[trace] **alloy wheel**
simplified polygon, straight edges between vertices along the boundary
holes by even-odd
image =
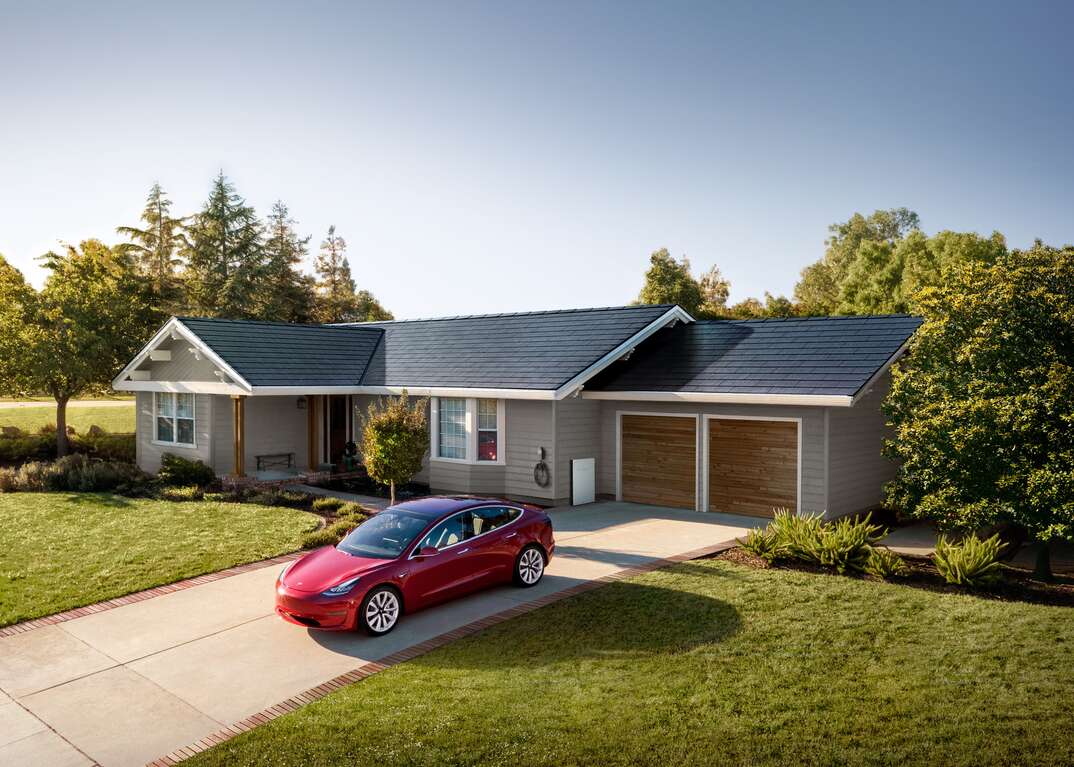
[[[534,585],[539,581],[543,573],[544,565],[543,557],[537,548],[528,548],[519,559],[518,572],[520,579],[527,585]]]
[[[364,616],[367,624],[372,631],[379,634],[387,632],[394,626],[398,619],[400,610],[399,600],[395,593],[389,589],[385,589],[374,594],[367,603]]]

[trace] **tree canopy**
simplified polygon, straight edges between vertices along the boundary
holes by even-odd
[[[1055,249],[1038,242],[1031,250],[1006,253],[999,240],[980,241],[946,237],[950,250],[932,248],[932,253],[958,253],[940,271],[941,278],[918,293],[917,304],[926,317],[905,360],[894,367],[892,388],[885,407],[896,431],[886,450],[900,462],[897,478],[889,487],[889,502],[911,515],[935,520],[944,528],[972,530],[1004,521],[1024,526],[1036,540],[1074,539],[1074,248]]]
[[[395,485],[406,483],[421,470],[425,454],[429,446],[429,435],[426,416],[428,399],[419,400],[412,405],[405,390],[400,396],[381,398],[371,404],[363,422],[361,451],[363,463],[371,479],[390,486],[391,504],[395,503]]]
[[[141,219],[145,224],[143,228],[126,226],[117,227],[117,233],[127,236],[131,241],[117,246],[118,250],[132,254],[138,271],[149,280],[155,299],[162,311],[169,313],[181,302],[181,283],[178,272],[182,262],[179,256],[180,251],[188,246],[182,220],[170,216],[171,203],[159,183],[153,183]]]

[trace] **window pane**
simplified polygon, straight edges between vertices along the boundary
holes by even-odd
[[[494,399],[480,399],[478,402],[478,428],[484,430],[493,430],[497,428],[497,401]]]
[[[176,415],[180,418],[194,418],[194,394],[176,394],[177,402]]]
[[[171,418],[161,417],[157,417],[156,422],[156,440],[164,442],[174,442],[173,424]]]
[[[478,431],[478,460],[483,461],[497,461],[497,431]]]
[[[474,536],[472,517],[469,511],[453,516],[434,528],[419,544],[418,549],[430,546],[441,549],[454,545]]]
[[[177,426],[177,437],[176,442],[184,444],[194,444],[194,423],[193,419],[178,418],[176,422]]]
[[[482,534],[503,526],[516,518],[519,514],[519,510],[503,507],[477,509],[473,510],[473,523],[475,534]]]
[[[174,395],[166,393],[157,393],[155,398],[156,400],[156,414],[159,416],[174,416]]]
[[[441,398],[439,405],[439,437],[438,456],[446,458],[466,459],[466,404],[464,399],[454,398]]]

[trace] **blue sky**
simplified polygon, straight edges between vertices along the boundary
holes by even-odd
[[[16,3],[0,2],[0,252],[38,284],[43,276],[34,258],[60,242],[95,236],[113,242],[115,225],[136,223],[150,184],[159,179],[181,213],[196,210],[220,168],[262,214],[280,197],[317,245],[330,223],[347,239],[355,277],[400,317],[622,304],[636,297],[649,252],[664,245],[702,269],[717,263],[732,282],[732,298],[791,291],[800,269],[821,255],[828,225],[857,212],[904,205],[919,211],[925,230],[1002,231],[1016,247],[1040,237],[1056,245],[1074,241],[1074,45],[1074,3],[818,3],[525,3]]]

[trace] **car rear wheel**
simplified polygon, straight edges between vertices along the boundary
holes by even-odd
[[[401,600],[397,591],[389,586],[381,586],[371,590],[363,600],[359,610],[358,619],[359,626],[369,635],[378,636],[388,633],[395,627],[402,612]]]
[[[529,545],[522,550],[516,560],[514,575],[514,581],[516,585],[527,588],[537,585],[543,576],[545,565],[545,561],[543,553],[537,545]]]

